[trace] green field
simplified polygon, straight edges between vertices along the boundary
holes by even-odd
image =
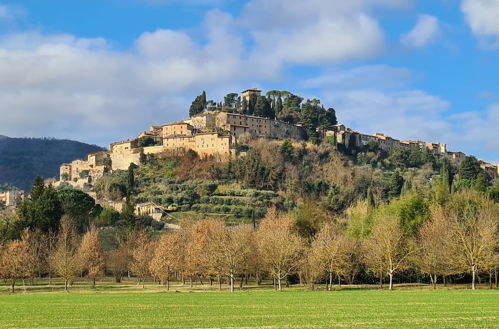
[[[280,293],[271,291],[229,292],[190,292],[173,293],[155,292],[65,293],[36,293],[8,295],[0,295],[0,328],[499,328],[499,290],[436,290],[400,290],[396,291],[355,289],[326,292],[287,291]]]

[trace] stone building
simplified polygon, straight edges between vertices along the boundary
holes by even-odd
[[[0,194],[0,204],[7,207],[16,207],[23,198],[24,200],[24,191],[20,190],[9,190],[5,191],[1,191]]]
[[[416,147],[420,148],[421,150],[428,149],[436,156],[442,156],[447,154],[446,144],[440,143],[434,143],[419,141],[401,141],[380,133],[370,135],[357,132],[340,124],[336,125],[332,130],[326,132],[326,137],[335,137],[337,144],[342,145],[348,149],[361,149],[367,146],[371,141],[376,143],[377,147],[385,152],[389,152],[394,149],[398,148],[406,150],[410,150]]]
[[[92,153],[87,156],[87,160],[75,160],[68,164],[62,164],[60,167],[60,179],[59,183],[64,182],[76,187],[83,188],[86,184],[90,184],[97,179],[103,176],[106,171],[110,169],[106,159],[110,158],[108,152],[95,152],[97,153]]]
[[[261,90],[256,88],[251,88],[242,92],[242,98],[249,102],[251,95],[256,95],[257,97],[261,96]]]
[[[379,148],[385,152],[389,152],[393,149],[399,148],[407,150],[410,150],[416,147],[422,150],[428,149],[437,157],[446,157],[453,161],[459,165],[467,155],[462,152],[447,152],[447,144],[419,141],[401,141],[379,133],[373,135],[369,135],[357,132],[338,123],[332,130],[325,132],[326,139],[334,136],[337,144],[355,152],[365,148],[373,140]],[[483,161],[480,161],[480,166],[490,177],[494,178],[499,176],[499,167]]]
[[[190,123],[193,127],[199,130],[222,130],[228,132],[236,138],[247,136],[254,138],[285,139],[289,138],[299,140],[303,139],[303,130],[301,126],[291,124],[273,119],[236,113],[232,113],[216,111],[208,111],[195,116],[185,121]]]

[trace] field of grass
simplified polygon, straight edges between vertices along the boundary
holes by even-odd
[[[74,288],[70,293],[56,292],[0,294],[0,328],[499,328],[499,291],[484,289],[475,291],[461,290],[404,289],[392,291],[372,289],[345,289],[331,292],[321,291],[311,292],[292,289],[281,293],[267,290],[254,290],[235,292],[165,292],[161,289],[151,290],[131,289],[129,285],[127,290],[99,289],[95,290]]]

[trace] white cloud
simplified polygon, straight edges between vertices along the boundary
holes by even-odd
[[[141,35],[136,41],[132,50],[120,52],[115,51],[106,40],[80,38],[70,35],[48,35],[37,32],[24,32],[0,36],[0,99],[1,109],[0,132],[5,135],[18,136],[38,136],[69,137],[95,143],[110,142],[122,138],[134,136],[140,129],[146,129],[148,125],[177,120],[185,116],[188,105],[195,93],[204,89],[218,94],[220,89],[229,90],[256,76],[241,62],[242,43],[237,35],[232,34],[233,17],[219,11],[210,11],[206,17],[203,42],[195,42],[183,31],[159,30]]]
[[[384,34],[378,22],[371,13],[372,9],[378,7],[399,7],[410,3],[405,0],[361,0],[339,1],[310,0],[306,1],[296,0],[251,0],[245,7],[239,19],[239,24],[249,30],[255,41],[254,59],[257,63],[265,62],[269,69],[277,70],[285,63],[310,64],[321,64],[331,62],[338,62],[370,57],[380,52],[384,45]]]
[[[463,0],[462,2],[461,9],[474,34],[481,38],[492,38],[495,46],[499,45],[499,1],[495,0]]]
[[[401,37],[401,43],[407,47],[412,48],[421,48],[437,40],[441,34],[441,30],[439,21],[436,17],[428,15],[420,15],[416,24],[411,31]]]
[[[460,143],[469,148],[479,148],[488,151],[499,151],[499,131],[497,127],[499,124],[499,104],[492,104],[484,111],[470,111],[457,114],[449,117],[455,130],[462,131]]]

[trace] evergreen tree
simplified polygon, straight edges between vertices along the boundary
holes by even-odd
[[[203,112],[207,106],[206,95],[205,91],[203,91],[203,93],[195,98],[195,99],[192,103],[189,110],[189,116],[191,117]]]
[[[258,97],[254,107],[254,115],[263,117],[272,118],[273,118],[273,115],[269,100],[264,96],[259,96],[261,97]]]
[[[440,177],[441,175],[442,182],[447,189],[449,193],[451,192],[451,188],[453,183],[453,176],[451,164],[448,158],[443,158],[441,164]]]
[[[258,96],[255,94],[251,94],[249,98],[247,114],[252,115],[254,115],[255,111],[256,104],[258,99]]]
[[[286,139],[281,145],[280,150],[280,152],[286,160],[288,160],[292,159],[294,152],[294,148],[291,140],[290,139]]]
[[[240,113],[245,114],[249,113],[248,112],[248,103],[246,99],[247,98],[243,98],[241,104],[241,106]]]
[[[335,110],[333,109],[335,108],[328,108],[326,111],[325,115],[325,119],[326,123],[325,125],[327,129],[331,129],[334,126],[338,124],[338,123]]]
[[[436,159],[434,155],[429,148],[428,149],[427,147],[423,150],[421,159],[423,164],[431,164],[434,169],[436,165]]]
[[[201,103],[204,109],[205,107],[206,109],[207,102],[206,91],[205,93],[204,89],[201,95]]]
[[[135,180],[134,171],[137,167],[138,166],[133,163],[132,162],[129,166],[127,173],[127,199],[129,199],[135,191]]]
[[[400,196],[404,183],[404,179],[403,178],[398,170],[396,170],[391,176],[389,181],[388,190],[388,194],[391,198],[395,198],[399,196]]]
[[[23,229],[28,228],[34,230],[38,229],[45,233],[58,231],[61,217],[63,213],[61,205],[57,195],[57,191],[50,184],[48,187],[44,187],[42,193],[33,200],[30,198],[23,200],[20,204],[17,211],[20,220],[16,222],[17,227],[14,234],[19,237]],[[41,186],[37,186],[37,190],[39,190]]]
[[[78,231],[82,233],[89,229],[91,222],[94,218],[98,217],[102,209],[100,206],[96,205],[95,200],[88,194],[82,191],[74,189],[64,189],[57,192],[57,196],[60,202],[64,214],[70,216],[74,222]]]
[[[307,135],[307,139],[311,142],[315,144],[319,143],[319,135],[317,130],[319,123],[319,119],[320,111],[321,107],[312,100],[307,100],[307,102],[302,105],[301,114],[301,118],[300,122],[304,128]]]
[[[369,209],[371,210],[375,208],[376,208],[376,203],[374,193],[371,187],[369,187],[367,191],[367,201]]]
[[[487,190],[487,179],[486,175],[483,171],[479,173],[476,179],[473,187],[476,191],[485,193]]]
[[[278,97],[275,104],[275,108],[274,111],[277,118],[278,114],[282,112],[283,108],[282,98],[280,97]]]
[[[464,160],[462,161],[460,166],[459,169],[459,178],[465,180],[469,180],[467,181],[473,182],[477,179],[478,175],[482,172],[482,170],[478,161],[475,157],[471,156],[466,156]]]
[[[31,189],[30,195],[30,199],[34,201],[39,199],[42,195],[45,189],[45,186],[43,178],[39,176],[37,176],[34,181],[33,185]]]

